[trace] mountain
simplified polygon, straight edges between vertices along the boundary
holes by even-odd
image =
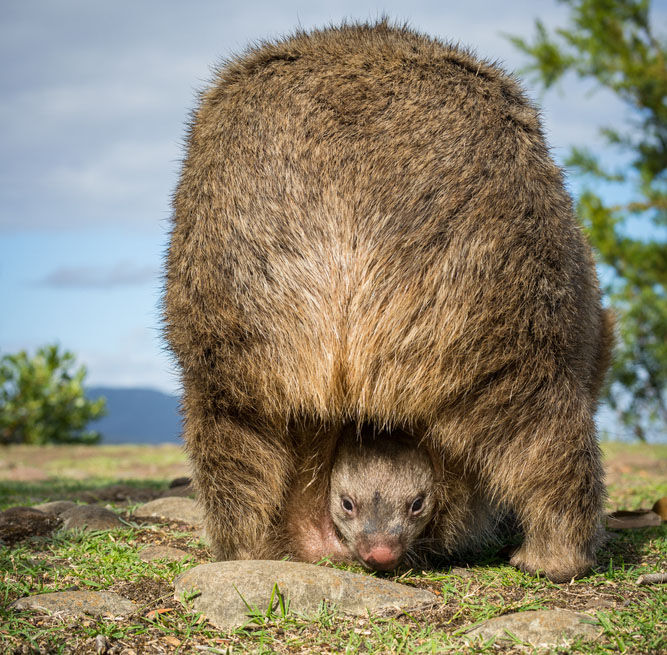
[[[178,412],[178,398],[153,389],[134,388],[89,387],[86,391],[86,397],[93,399],[103,395],[107,401],[107,416],[90,423],[90,428],[102,433],[102,444],[138,443],[153,444],[169,442],[174,443],[180,442],[181,426],[181,418]]]

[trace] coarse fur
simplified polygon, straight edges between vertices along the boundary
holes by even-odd
[[[202,93],[188,133],[187,153],[174,200],[174,218],[166,269],[165,331],[182,370],[185,439],[215,558],[350,558],[350,548],[338,539],[329,511],[330,477],[341,435],[367,427],[387,435],[401,432],[432,454],[438,496],[424,535],[431,551],[445,555],[482,544],[505,509],[516,515],[525,539],[512,561],[518,568],[562,581],[584,573],[592,566],[604,490],[593,416],[612,341],[612,320],[602,308],[591,251],[578,225],[559,170],[549,156],[536,111],[512,78],[466,51],[383,21],[370,25],[346,24],[260,45],[220,67],[213,85]]]

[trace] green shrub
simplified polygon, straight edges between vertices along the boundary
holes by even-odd
[[[69,351],[60,352],[57,344],[39,348],[33,358],[24,351],[5,355],[0,359],[0,444],[19,443],[41,445],[51,443],[76,443],[91,444],[99,442],[101,435],[97,432],[84,429],[89,422],[104,415],[106,402],[104,396],[92,401],[85,398],[83,382],[87,371],[83,365],[73,372],[76,357]]]

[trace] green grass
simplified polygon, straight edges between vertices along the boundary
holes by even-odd
[[[229,634],[216,630],[200,615],[173,599],[172,579],[182,571],[208,559],[210,555],[195,533],[171,526],[135,526],[120,530],[88,533],[56,533],[48,538],[34,538],[0,550],[0,653],[28,652],[69,653],[95,653],[95,637],[103,634],[119,652],[218,653],[502,653],[532,652],[532,648],[516,644],[469,643],[462,635],[464,629],[480,621],[511,612],[561,608],[586,612],[597,621],[601,634],[599,639],[552,650],[556,653],[659,653],[667,651],[667,586],[636,586],[639,574],[664,570],[667,559],[667,526],[622,532],[599,552],[599,567],[588,577],[562,586],[518,572],[491,550],[467,570],[403,571],[397,581],[430,589],[441,599],[438,608],[395,619],[374,617],[348,618],[324,602],[315,616],[303,617],[289,611],[288,599],[279,609],[254,608],[246,627]],[[136,602],[140,610],[131,619],[63,618],[9,609],[11,601],[26,595],[75,589],[115,591]],[[624,462],[637,455],[646,459],[615,479],[610,490],[610,506],[649,505],[666,493],[662,470],[648,465],[667,453],[667,447],[604,444],[606,452]],[[85,481],[47,480],[32,482],[0,481],[0,501],[3,507],[79,495],[119,481],[108,476],[104,467],[98,469],[105,474]],[[193,557],[179,562],[142,562],[138,552],[148,544],[172,545],[185,550]],[[169,480],[149,478],[131,484],[162,489]],[[126,505],[115,508],[128,519]]]

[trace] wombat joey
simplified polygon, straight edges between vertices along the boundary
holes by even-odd
[[[381,571],[394,570],[415,544],[434,515],[436,503],[434,470],[428,454],[413,443],[395,436],[383,433],[358,439],[355,435],[345,437],[339,446],[332,471],[329,504],[332,521],[340,539],[349,549],[351,556],[368,568]]]

